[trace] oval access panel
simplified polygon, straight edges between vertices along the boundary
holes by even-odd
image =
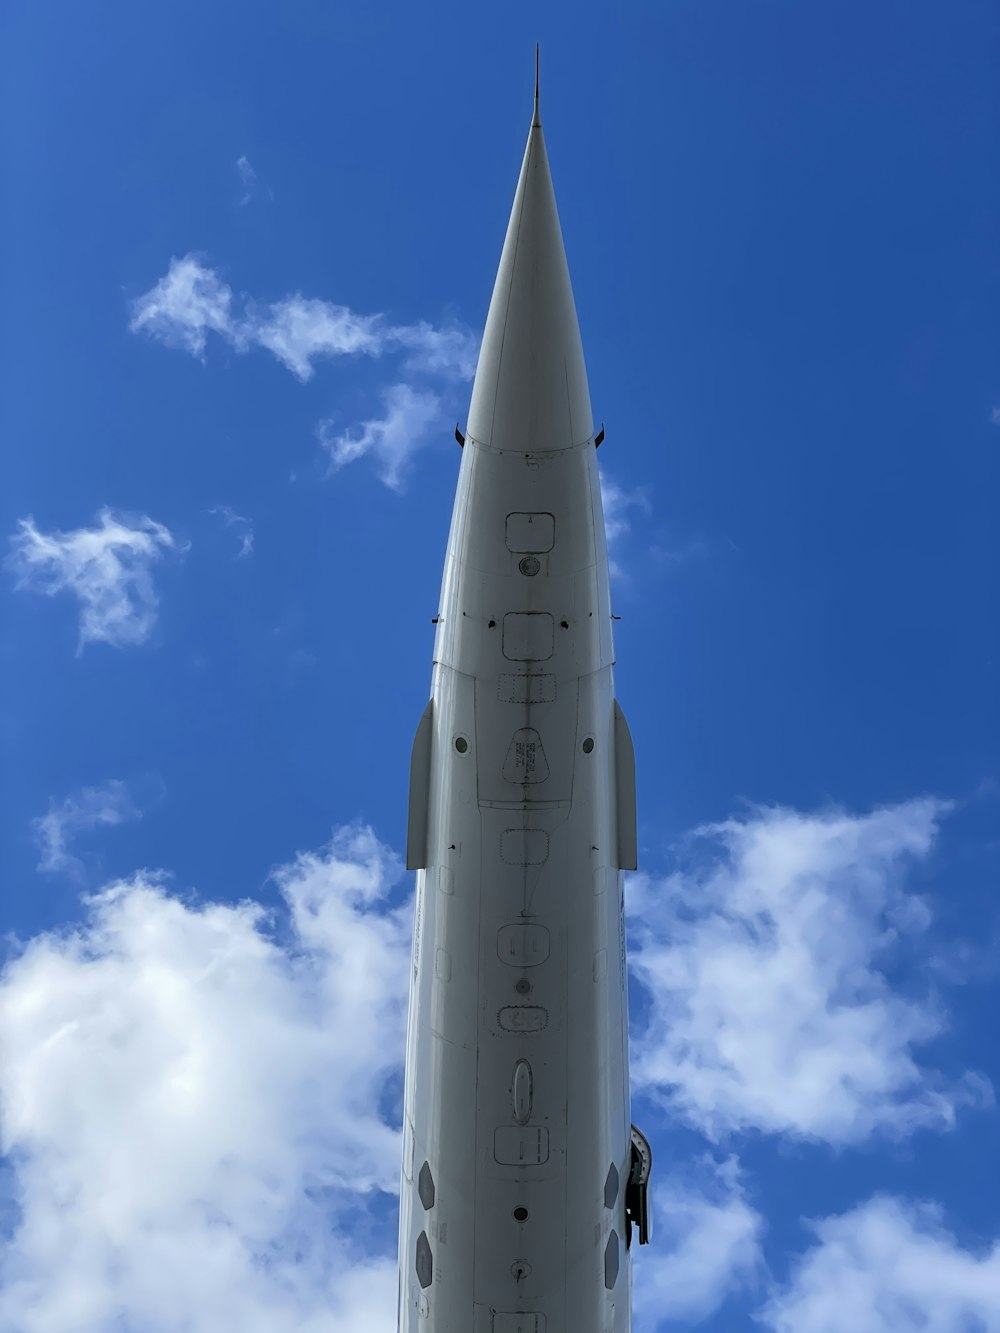
[[[512,1085],[512,1097],[514,1118],[519,1125],[525,1125],[530,1118],[532,1106],[533,1092],[533,1081],[531,1067],[526,1060],[521,1059],[515,1064]]]

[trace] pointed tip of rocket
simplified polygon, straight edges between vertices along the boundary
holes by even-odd
[[[536,42],[535,79],[534,100],[532,128],[541,126],[539,107],[539,54],[540,44]]]

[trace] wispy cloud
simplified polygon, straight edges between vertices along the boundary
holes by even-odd
[[[787,1287],[775,1294],[757,1319],[775,1333],[841,1333],[848,1328],[869,1333],[969,1333],[1000,1328],[1000,1242],[978,1253],[963,1247],[945,1227],[940,1209],[931,1204],[912,1204],[889,1197],[877,1197],[849,1212],[810,1224],[819,1242],[798,1264]]]
[[[626,574],[618,558],[617,550],[622,540],[631,531],[631,513],[639,509],[647,515],[650,511],[650,503],[647,495],[640,489],[627,490],[609,476],[602,466],[599,473],[610,569],[612,577],[624,579]]]
[[[257,347],[268,351],[303,384],[311,380],[320,361],[361,356],[376,360],[390,356],[400,357],[406,379],[382,390],[383,415],[348,428],[335,428],[335,416],[319,421],[316,432],[335,469],[369,453],[379,461],[381,478],[390,488],[401,489],[403,465],[425,441],[431,425],[443,423],[443,393],[473,378],[478,354],[478,339],[458,323],[437,326],[423,320],[410,324],[394,324],[381,313],[361,314],[346,306],[296,293],[266,305],[244,295],[237,299],[228,284],[197,254],[172,259],[166,276],[133,303],[130,329],[204,359],[209,334],[213,333],[240,354]]]
[[[245,207],[262,194],[266,194],[267,198],[273,200],[274,196],[273,190],[261,183],[255,170],[245,154],[238,158],[235,165],[239,178],[242,193],[239,203],[240,207]]]
[[[239,352],[262,346],[303,383],[313,376],[317,360],[360,355],[379,357],[402,350],[408,353],[408,369],[459,381],[471,378],[479,345],[475,336],[457,324],[438,327],[424,321],[409,325],[394,325],[381,314],[359,314],[345,306],[297,293],[265,306],[246,296],[236,302],[231,288],[197,254],[172,259],[167,274],[133,304],[130,329],[202,357],[208,333],[213,332]]]
[[[316,432],[323,448],[328,452],[332,469],[337,469],[369,453],[377,459],[380,478],[392,489],[400,489],[403,468],[411,456],[422,444],[429,428],[440,419],[441,401],[436,393],[401,383],[390,387],[383,395],[383,415],[338,433],[332,419],[321,421]]]
[[[235,336],[234,341],[245,340],[246,345],[256,344],[268,350],[290,371],[304,383],[314,375],[314,360],[361,354],[377,357],[385,351],[386,337],[378,316],[354,314],[349,308],[324,301],[295,295],[261,310],[249,306],[247,320]]]
[[[656,542],[649,547],[648,554],[649,563],[663,570],[673,570],[680,566],[684,566],[694,561],[709,560],[718,560],[735,552],[737,548],[730,538],[723,537],[700,536],[668,546]]]
[[[240,539],[240,547],[235,558],[240,559],[249,557],[253,553],[254,539],[254,530],[252,524],[248,518],[239,514],[228,505],[215,506],[207,512],[211,515],[220,517],[226,528],[235,528],[235,535]]]
[[[658,883],[638,875],[631,881],[632,971],[649,1004],[635,1031],[633,1072],[639,1086],[712,1138],[749,1128],[841,1144],[859,1141],[879,1130],[901,1135],[920,1127],[947,1128],[960,1105],[990,1098],[986,1081],[969,1074],[955,1087],[918,1062],[916,1050],[944,1030],[946,1019],[932,998],[894,989],[888,975],[896,943],[918,938],[931,919],[928,904],[905,888],[908,869],[930,853],[945,804],[925,798],[858,816],[838,811],[807,816],[788,809],[761,809],[700,831],[700,849],[690,868]]]
[[[49,873],[64,872],[76,875],[82,870],[82,862],[70,852],[70,845],[79,834],[101,827],[109,827],[140,818],[141,812],[134,803],[125,782],[112,778],[102,787],[87,787],[57,803],[51,799],[47,814],[33,821],[33,828],[42,854],[37,869]]]
[[[996,406],[992,408],[991,417],[992,424],[1000,426],[1000,406]]]
[[[238,341],[238,322],[232,312],[232,291],[214,270],[202,264],[196,256],[190,254],[179,260],[172,259],[167,275],[134,304],[130,330],[144,333],[168,346],[184,350],[198,357],[203,357],[208,333],[213,332],[233,343]]]
[[[701,1322],[721,1306],[729,1296],[751,1284],[763,1270],[761,1246],[763,1219],[747,1200],[736,1159],[717,1162],[708,1158],[685,1167],[671,1163],[670,1172],[653,1183],[655,1261],[649,1264],[641,1254],[634,1267],[635,1333],[655,1333],[664,1323]]]
[[[78,654],[88,642],[104,642],[117,647],[142,643],[148,638],[155,623],[158,601],[150,569],[165,553],[183,551],[168,528],[148,517],[117,514],[105,508],[98,513],[95,527],[45,533],[38,528],[30,516],[19,521],[17,532],[11,537],[12,550],[5,563],[16,575],[18,589],[53,595],[67,590],[77,597],[80,608]]]
[[[0,1239],[0,1326],[28,1333],[59,1329],[96,1333],[118,1326],[164,1333],[238,1328],[249,1333],[347,1333],[394,1324],[396,1291],[392,1197],[398,1187],[399,1133],[382,1109],[398,1076],[405,1019],[412,903],[388,905],[402,866],[367,828],[342,829],[324,851],[302,855],[274,875],[284,903],[278,921],[252,903],[199,902],[171,893],[162,877],[145,872],[113,884],[87,902],[86,919],[75,928],[35,937],[6,969],[0,985],[0,1095],[4,1144],[20,1207]]]
[[[478,339],[461,326],[454,324],[438,328],[423,320],[413,325],[395,327],[389,330],[386,344],[391,347],[397,346],[410,352],[405,364],[408,370],[470,382],[475,374],[479,349]]]
[[[250,202],[257,179],[256,174],[245,154],[237,158],[236,167],[244,192],[243,196],[240,201],[241,207]]]

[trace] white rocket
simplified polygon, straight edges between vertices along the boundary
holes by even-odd
[[[609,573],[594,429],[582,345],[540,120],[536,74],[534,113],[484,333],[464,443],[437,621],[431,699],[417,729],[411,766],[407,864],[417,872],[406,1074],[401,1194],[399,1327],[402,1333],[626,1333],[630,1325],[630,1244],[648,1240],[649,1145],[630,1124],[622,870],[636,867],[635,763],[629,730],[614,695]]]

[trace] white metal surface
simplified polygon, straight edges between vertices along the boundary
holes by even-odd
[[[536,103],[477,368],[447,554],[434,656],[432,698],[414,742],[408,857],[418,871],[407,1053],[400,1233],[400,1328],[407,1333],[624,1333],[629,1327],[630,1264],[624,1207],[631,1160],[621,867],[635,864],[635,803],[631,740],[614,698],[607,555],[589,393],[576,313]]]

